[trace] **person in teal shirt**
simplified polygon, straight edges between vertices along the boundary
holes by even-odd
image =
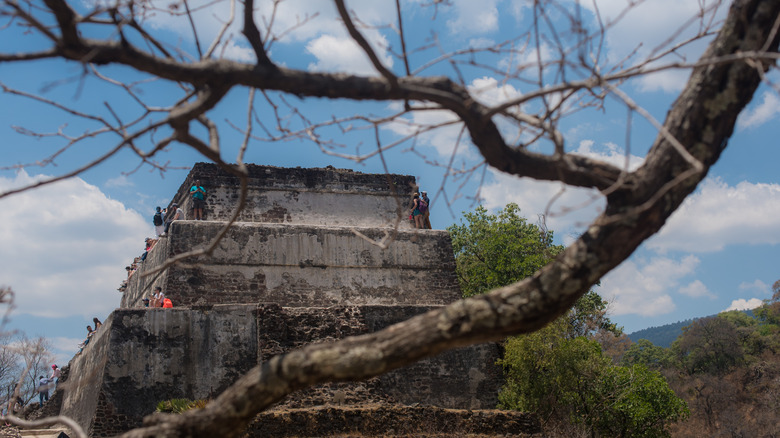
[[[203,220],[203,210],[205,206],[205,196],[206,192],[204,188],[200,185],[200,181],[196,180],[194,185],[190,188],[190,193],[192,197],[193,204],[194,220]]]

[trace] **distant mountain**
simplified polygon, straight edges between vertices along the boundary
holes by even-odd
[[[636,342],[641,339],[647,339],[655,345],[661,347],[668,348],[674,340],[676,340],[682,332],[682,328],[691,324],[696,319],[688,319],[686,320],[655,327],[651,327],[628,334],[627,335],[632,342]]]
[[[666,348],[670,347],[671,343],[679,337],[682,333],[682,329],[698,319],[714,317],[718,315],[705,316],[705,317],[689,319],[656,327],[651,327],[628,334],[627,335],[632,342],[636,342],[641,339],[647,339],[655,345],[661,347]],[[751,317],[755,317],[753,310],[743,310],[742,312]]]

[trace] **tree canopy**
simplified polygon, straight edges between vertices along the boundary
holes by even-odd
[[[553,244],[553,233],[528,222],[520,213],[520,208],[515,204],[511,203],[494,214],[490,214],[483,206],[478,206],[475,211],[464,213],[461,224],[448,227],[451,238],[457,266],[456,270],[463,295],[467,297],[487,292],[495,288],[507,285],[529,277],[552,260],[563,250],[563,246]]]
[[[505,372],[506,382],[499,396],[499,407],[536,412],[541,415],[548,430],[572,428],[562,434],[574,433],[571,422],[582,425],[593,433],[612,437],[635,436],[668,436],[668,425],[687,416],[687,406],[675,395],[661,375],[641,364],[635,364],[628,367],[615,366],[611,358],[603,354],[601,345],[594,335],[598,333],[606,337],[625,336],[607,317],[608,303],[593,291],[589,291],[565,314],[537,332],[509,338],[504,344],[504,356],[499,362]],[[473,212],[465,213],[463,223],[448,228],[453,240],[457,274],[465,296],[476,295],[527,278],[563,251],[564,247],[552,244],[553,232],[527,222],[515,204],[510,204],[491,215],[481,205]]]

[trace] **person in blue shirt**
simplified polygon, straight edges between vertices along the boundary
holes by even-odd
[[[194,185],[190,189],[190,193],[192,197],[193,205],[194,216],[194,220],[203,220],[203,211],[205,204],[205,197],[206,191],[201,185],[199,180],[196,180]]]

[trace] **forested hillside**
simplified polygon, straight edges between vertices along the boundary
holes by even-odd
[[[673,342],[682,334],[683,328],[694,322],[694,319],[688,319],[686,320],[660,326],[651,327],[628,334],[627,335],[630,340],[635,343],[642,339],[648,340],[655,345],[666,348],[670,347]]]
[[[763,306],[750,312],[732,311],[694,321],[683,329],[681,334],[668,349],[655,345],[646,340],[640,340],[627,349],[621,361],[624,365],[642,364],[661,373],[678,396],[687,401],[691,416],[685,421],[674,424],[669,429],[674,437],[728,436],[735,437],[776,437],[778,432],[777,420],[780,409],[780,280],[773,285],[774,295]]]

